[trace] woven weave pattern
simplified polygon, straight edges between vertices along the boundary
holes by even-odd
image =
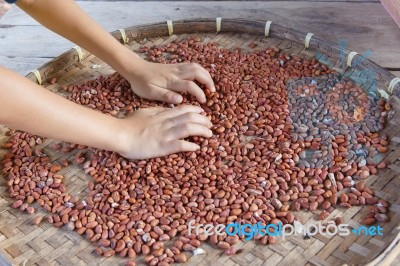
[[[208,254],[193,257],[185,264],[190,265],[305,265],[309,264],[320,265],[365,264],[384,251],[396,236],[398,232],[397,226],[400,220],[400,210],[398,193],[399,183],[398,173],[400,168],[396,162],[400,155],[400,151],[394,150],[400,141],[399,134],[400,116],[395,116],[385,130],[392,138],[391,151],[386,154],[384,159],[391,164],[388,169],[379,171],[377,175],[373,175],[366,180],[366,184],[370,185],[374,190],[376,195],[391,202],[390,222],[382,225],[384,229],[384,236],[361,236],[351,235],[345,238],[338,235],[331,237],[319,235],[304,240],[302,236],[290,237],[284,241],[278,238],[278,243],[274,245],[263,246],[254,241],[240,242],[237,247],[245,250],[240,254],[231,257],[223,255],[221,250],[204,243],[202,247]],[[38,226],[32,224],[33,217],[40,215],[45,216],[45,212],[29,215],[10,208],[11,200],[8,196],[6,181],[2,176],[0,184],[0,250],[15,264],[20,264],[26,261],[31,265],[111,265],[122,264],[128,260],[117,256],[106,258],[97,257],[93,252],[95,246],[74,232],[70,232],[63,228],[57,229],[47,222],[43,222]],[[305,50],[304,45],[293,41],[274,38],[255,37],[251,35],[234,33],[224,33],[222,34],[199,34],[205,42],[213,41],[225,48],[235,48],[252,49],[254,43],[258,45],[253,49],[261,49],[269,47],[279,47],[283,52],[304,57],[314,57],[317,51],[311,49]],[[44,87],[59,94],[63,85],[79,84],[98,75],[110,75],[113,71],[101,61],[90,54],[80,63],[76,63],[64,69],[58,66],[55,76],[58,82],[52,86],[48,82],[52,77],[47,77]],[[92,179],[77,166],[71,165],[61,170],[70,195],[85,197],[88,182]],[[361,207],[353,207],[349,209],[337,208],[326,220],[342,215],[345,222],[353,227],[359,227],[363,216],[367,210]],[[138,42],[131,41],[128,45],[137,52],[141,45],[151,46],[165,44],[178,39],[188,38],[187,33],[168,37],[147,38]],[[76,150],[66,153],[55,151],[50,148],[55,141],[48,140],[40,145],[51,159],[62,164],[67,158],[73,161]],[[295,214],[303,224],[316,222],[316,213],[303,211]],[[0,139],[1,145],[7,139],[5,135],[6,127],[0,129],[1,134]],[[4,155],[5,150],[0,150],[0,157]],[[335,60],[337,67],[340,60]]]

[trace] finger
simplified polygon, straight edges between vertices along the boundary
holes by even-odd
[[[182,140],[173,140],[175,141],[170,141],[166,143],[164,149],[166,152],[166,154],[172,154],[180,152],[192,152],[196,151],[200,149],[200,146],[194,143]]]
[[[171,126],[171,128],[177,126],[181,124],[186,124],[190,123],[202,125],[207,127],[210,128],[212,127],[212,122],[205,116],[198,113],[189,112],[173,117],[169,118]]]
[[[143,109],[140,109],[130,114],[131,115],[137,115],[150,116],[157,115],[166,111],[170,110],[170,108],[162,107],[158,106],[156,107],[151,107]]]
[[[176,80],[172,85],[170,89],[172,90],[190,94],[196,97],[199,102],[204,103],[206,102],[206,97],[204,91],[197,85],[192,81],[186,80]]]
[[[162,101],[174,104],[180,104],[183,100],[183,99],[182,95],[171,90],[166,90],[166,91],[163,96],[164,99]]]
[[[183,101],[183,97],[180,94],[170,90],[171,89],[167,89],[157,86],[158,85],[153,85],[152,96],[150,97],[153,101],[154,100],[171,103],[174,104],[178,104],[182,102]]]
[[[200,107],[192,105],[181,105],[179,106],[174,108],[170,108],[163,112],[159,114],[159,118],[164,119],[170,118],[172,117],[176,117],[185,113],[201,113],[205,111]]]
[[[214,83],[208,71],[198,64],[194,63],[189,63],[191,64],[183,64],[182,67],[182,76],[180,76],[184,79],[192,80],[196,80],[206,86],[206,88],[213,92],[216,92],[215,88]]]
[[[186,138],[190,136],[201,136],[207,138],[208,138],[212,136],[212,131],[207,127],[203,125],[191,123],[188,123],[184,124],[178,125],[167,130],[167,134],[169,138],[174,140]]]

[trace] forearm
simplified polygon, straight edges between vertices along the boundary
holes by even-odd
[[[18,6],[44,26],[68,39],[94,54],[101,59],[106,62],[125,77],[131,74],[132,68],[132,62],[136,61],[140,62],[141,60],[137,55],[121,44],[92,19],[72,0],[53,1],[45,0],[20,0],[17,2]]]
[[[120,125],[120,120],[100,113],[78,105],[37,85],[23,77],[11,71],[0,67],[0,124],[41,136],[90,146],[114,151],[119,149],[118,128]]]

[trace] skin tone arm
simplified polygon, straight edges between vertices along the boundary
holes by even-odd
[[[126,78],[130,82],[134,92],[140,96],[148,99],[157,100],[178,104],[182,101],[182,97],[178,93],[189,93],[197,97],[199,101],[204,103],[206,100],[204,92],[192,81],[196,80],[204,84],[210,91],[215,91],[213,82],[208,72],[203,68],[197,64],[180,64],[168,65],[151,63],[141,59],[126,47],[122,45],[88,16],[73,0],[54,1],[44,0],[19,0],[16,4],[40,23],[53,31],[61,35],[91,52],[106,62]]]
[[[193,135],[209,137],[213,134],[209,129],[212,125],[206,117],[199,114],[204,110],[194,106],[181,106],[173,109],[161,108],[150,108],[134,112],[131,116],[124,119],[116,119],[82,107],[48,91],[16,74],[0,67],[0,123],[39,135],[119,152],[125,157],[133,159],[141,159],[161,156],[181,151],[192,151],[199,149],[198,145],[181,139]],[[149,63],[141,59],[136,55],[117,41],[93,21],[71,0],[56,1],[36,0],[19,0],[18,5],[41,23],[95,54],[108,63],[123,75],[131,84],[135,93],[146,98],[174,103],[180,103],[182,99],[178,92],[186,92],[194,95],[202,102],[206,101],[204,93],[192,80],[197,80],[205,85],[211,92],[215,90],[210,76],[206,70],[195,64],[165,65]]]
[[[148,158],[165,155],[181,151],[193,151],[198,149],[198,145],[180,139],[192,135],[197,135],[208,137],[213,133],[208,129],[212,124],[206,117],[199,114],[203,109],[193,106],[181,106],[173,109],[163,108],[148,108],[135,112],[130,116],[124,119],[118,119],[76,104],[39,86],[15,73],[0,67],[0,123],[38,135],[67,141],[119,152],[124,156],[131,159]]]

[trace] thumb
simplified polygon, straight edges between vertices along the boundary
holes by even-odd
[[[159,100],[166,102],[174,104],[180,104],[183,100],[183,96],[178,93],[170,90],[164,89],[166,91],[161,94],[161,99]]]
[[[174,140],[166,143],[166,147],[165,145],[164,150],[167,154],[174,154],[180,152],[192,152],[196,151],[200,149],[200,146],[194,143],[183,140]]]
[[[155,100],[169,103],[174,104],[179,104],[183,101],[183,97],[180,94],[169,89],[157,86],[154,86],[152,92],[152,97],[149,97],[153,100]]]

